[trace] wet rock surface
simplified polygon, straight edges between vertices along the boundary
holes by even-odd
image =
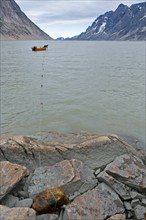
[[[1,195],[1,211],[3,220],[9,219],[16,220],[16,216],[20,216],[22,220],[76,220],[129,220],[144,220],[144,213],[146,213],[146,154],[143,150],[138,151],[126,142],[120,139],[117,135],[111,134],[88,134],[86,133],[63,135],[56,133],[50,134],[42,139],[38,139],[20,136],[8,137],[1,137],[0,143],[1,163],[1,171],[4,178],[0,185]],[[64,200],[67,201],[58,205],[53,199],[58,197],[49,198],[47,191],[52,190],[57,187],[61,187],[65,194]],[[42,208],[40,204],[46,204],[44,210],[39,211],[36,207]],[[48,214],[49,207],[51,204],[51,214]]]

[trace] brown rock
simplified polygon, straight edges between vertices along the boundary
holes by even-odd
[[[33,209],[27,208],[9,208],[5,206],[0,205],[0,219],[3,220],[36,220],[36,213]]]
[[[68,202],[68,198],[64,191],[62,189],[58,188],[54,188],[54,189],[44,191],[38,194],[35,198],[32,205],[32,208],[37,211],[37,212],[41,214],[50,213],[55,213],[58,209],[60,207]]]
[[[26,175],[28,171],[27,168],[17,164],[13,164],[7,161],[3,161],[1,162],[0,163],[0,172],[1,176],[0,187],[0,199],[1,199],[12,190],[21,179]]]
[[[146,220],[146,211],[144,214],[144,220]]]

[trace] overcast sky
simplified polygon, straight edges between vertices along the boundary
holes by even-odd
[[[92,24],[95,19],[100,15],[108,11],[113,10],[113,11],[117,8],[120,3],[130,6],[133,4],[140,2],[144,2],[144,0],[138,1],[140,0],[120,0],[122,1],[116,0],[75,0],[15,0],[18,5],[19,5],[21,9],[28,17],[30,19],[39,27],[53,38],[62,37],[71,37],[77,35],[86,30],[88,26]]]

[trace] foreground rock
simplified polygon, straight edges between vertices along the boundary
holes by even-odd
[[[125,214],[117,214],[113,216],[109,218],[107,219],[109,220],[126,220]]]
[[[9,208],[5,206],[0,205],[0,219],[3,220],[36,220],[36,213],[33,209],[27,208]]]
[[[80,220],[85,219],[83,220],[95,219],[105,220],[107,217],[113,215],[117,213],[123,213],[124,211],[124,207],[122,202],[117,194],[113,191],[108,186],[103,183],[102,182],[99,186],[92,190],[85,193],[81,196],[76,198],[70,205],[66,206],[64,217],[63,219],[65,220],[67,219],[71,220],[75,219]]]
[[[54,214],[44,214],[42,215],[38,215],[36,219],[37,220],[58,220],[58,215]]]
[[[122,183],[110,175],[104,170],[103,172],[102,172],[97,176],[99,181],[104,182],[112,188],[123,200],[127,200],[131,198],[130,193],[130,189],[127,187],[124,186],[126,185]]]
[[[129,186],[138,190],[138,191],[146,193],[146,167],[140,159],[135,156],[126,155],[122,155],[114,160],[115,161],[111,163],[106,167],[105,172],[116,178],[118,180]]]
[[[79,135],[74,139],[74,135],[64,137],[65,141],[60,136],[55,143],[52,139],[49,143],[46,138],[45,143],[26,137],[10,137],[1,139],[1,151],[2,160],[10,160],[10,162],[3,161],[2,172],[4,172],[5,182],[8,177],[9,183],[13,182],[14,175],[8,175],[5,163],[15,167],[19,166],[23,171],[22,165],[27,167],[30,171],[28,175],[24,175],[16,176],[15,184],[10,185],[7,190],[3,190],[4,182],[1,186],[3,194],[1,202],[3,211],[3,219],[13,219],[17,219],[15,213],[21,216],[20,211],[24,210],[24,216],[27,211],[27,217],[21,220],[29,218],[32,208],[37,211],[37,216],[33,210],[32,219],[39,220],[98,220],[144,220],[144,213],[146,213],[146,159],[145,152],[138,151],[115,135],[108,134],[96,135]],[[57,203],[58,199],[55,193],[50,194],[49,191],[54,191],[56,187],[60,187],[64,190],[63,194],[58,193],[59,196],[63,196],[65,202]],[[5,218],[5,211],[9,215]],[[62,205],[67,203],[67,198],[69,198],[67,205]],[[53,212],[51,215],[46,212]],[[21,164],[12,164],[12,162]]]
[[[47,145],[43,145],[39,144],[32,138],[21,136],[16,136],[12,137],[5,137],[0,139],[0,157],[2,161],[5,160],[9,161],[13,163],[17,163],[27,167],[30,171],[34,171],[35,168],[40,166],[51,165],[63,160],[63,157],[56,151],[54,147]]]
[[[52,166],[48,166],[36,168],[36,169],[33,174],[28,187],[28,190],[30,197],[34,197],[36,194],[47,189],[51,189],[55,187],[62,187],[68,195],[72,195],[74,192],[79,191],[82,193],[92,188],[96,185],[97,181],[94,175],[93,176],[93,171],[85,165],[80,161],[73,159],[71,160],[65,160]]]
[[[17,183],[19,183],[22,178],[26,175],[28,171],[27,168],[17,164],[13,164],[7,161],[3,161],[1,162],[0,163],[0,179],[1,177],[0,184],[0,200],[7,194],[15,187]]]

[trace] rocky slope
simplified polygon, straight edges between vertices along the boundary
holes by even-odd
[[[16,220],[18,216],[23,220],[100,220],[145,220],[143,215],[146,215],[146,153],[141,150],[138,151],[130,145],[114,134],[81,134],[67,135],[55,134],[53,139],[50,132],[43,141],[28,137],[19,136],[15,137],[1,137],[0,142],[0,151],[1,155],[0,169],[2,182],[0,180],[0,206],[1,218],[4,220]]]
[[[75,37],[71,38],[71,40],[146,40],[146,2],[142,2],[144,3],[134,4],[129,7],[123,4],[120,4],[116,10],[107,12],[105,14],[101,15],[93,22],[91,26],[88,27],[86,31]]]
[[[1,7],[0,12],[0,30],[1,40],[51,40],[52,38],[44,32],[31,21],[21,10],[14,0],[1,0],[0,7]]]

